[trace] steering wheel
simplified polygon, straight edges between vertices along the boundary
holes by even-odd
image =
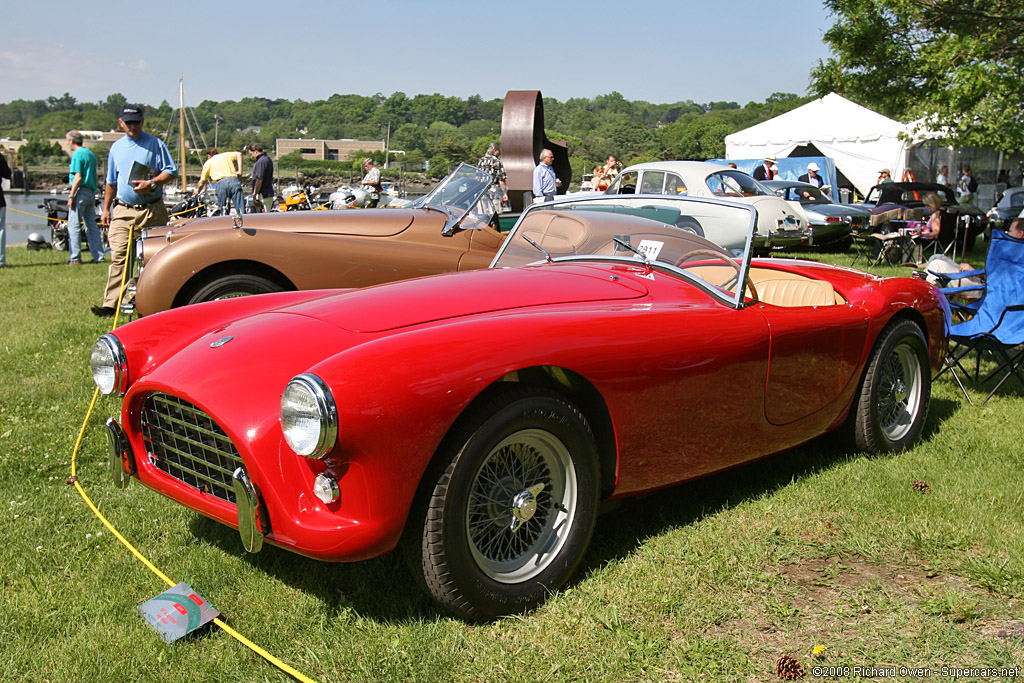
[[[724,283],[723,287],[727,289],[733,284],[737,282],[742,269],[739,263],[731,259],[723,259],[721,253],[710,250],[701,249],[689,251],[689,252],[681,257],[675,264],[678,267],[684,267],[683,264],[696,256],[709,256],[733,267],[736,271],[734,276]],[[748,282],[748,286],[752,295],[755,300],[758,298],[752,282]]]
[[[696,256],[709,256],[729,264],[739,273],[741,269],[740,265],[735,261],[731,259],[723,259],[723,254],[707,249],[698,249],[687,252],[674,264],[678,267],[682,267],[682,264]]]

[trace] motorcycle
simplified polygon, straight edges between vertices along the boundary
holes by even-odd
[[[330,194],[329,199],[331,208],[336,210],[340,209],[357,208],[361,208],[365,207],[370,203],[371,197],[370,193],[358,185],[342,185],[334,192]]]
[[[67,198],[62,196],[44,198],[44,204],[36,206],[46,211],[47,221],[51,231],[51,243],[54,249],[68,251],[68,224],[69,212],[67,204]],[[108,237],[108,225],[99,225],[102,243],[105,248],[109,246]],[[100,215],[102,203],[100,199],[96,197],[95,201],[96,215]],[[85,227],[82,223],[80,227],[81,237],[81,244],[86,244]]]
[[[311,186],[307,186],[303,188],[286,188],[284,192],[284,196],[278,198],[278,210],[283,211],[308,210],[318,209],[324,206],[329,200],[319,189]]]
[[[171,220],[184,218],[203,217],[212,215],[210,204],[206,196],[201,196],[191,193],[186,195],[184,199],[173,206],[168,213]],[[212,209],[216,210],[216,205],[214,204]]]

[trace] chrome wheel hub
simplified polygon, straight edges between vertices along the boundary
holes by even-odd
[[[518,531],[522,525],[532,519],[537,510],[537,496],[544,488],[544,484],[542,483],[523,491],[514,496],[512,500],[511,510],[512,518],[510,529],[514,532]]]

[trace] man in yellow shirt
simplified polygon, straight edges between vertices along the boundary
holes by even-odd
[[[201,176],[195,194],[199,195],[208,179],[216,185],[217,197],[221,215],[227,215],[227,206],[229,198],[235,211],[239,214],[245,213],[245,199],[242,189],[240,180],[242,172],[242,156],[240,152],[230,152],[218,153],[216,148],[212,147],[206,150],[207,160],[203,166]]]

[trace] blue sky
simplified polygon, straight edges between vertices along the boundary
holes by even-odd
[[[438,93],[461,97],[502,98],[508,89],[537,89],[558,100],[618,92],[628,99],[656,102],[762,101],[774,92],[806,93],[809,70],[828,54],[820,39],[832,22],[821,0],[702,2],[645,0],[495,3],[393,1],[374,3],[378,12],[363,12],[358,4],[308,0],[297,2],[178,3],[118,3],[97,12],[66,0],[50,0],[46,5],[8,0],[0,11],[0,102],[70,94],[80,101],[93,102],[119,91],[131,101],[157,105],[163,100],[177,105],[179,75],[183,75],[186,105],[256,96],[314,101],[339,94]]]

